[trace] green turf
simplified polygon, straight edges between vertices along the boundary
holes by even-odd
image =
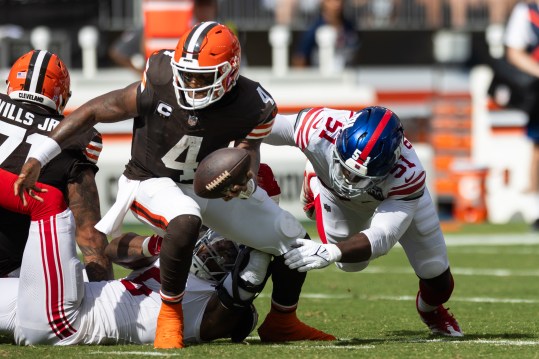
[[[232,344],[224,340],[208,344],[191,346],[183,350],[161,351],[154,350],[151,345],[70,347],[62,348],[40,346],[24,348],[5,343],[0,345],[0,358],[55,358],[59,357],[110,358],[141,358],[157,355],[190,358],[210,357],[231,358],[434,358],[539,358],[539,268],[538,264],[539,245],[488,245],[486,245],[449,246],[448,250],[456,284],[453,296],[448,305],[459,321],[466,336],[461,339],[442,339],[430,336],[425,325],[420,322],[415,310],[414,300],[417,289],[417,280],[411,269],[401,248],[396,246],[387,256],[375,260],[363,273],[342,273],[332,266],[322,270],[310,272],[305,283],[298,313],[301,319],[309,324],[328,331],[340,338],[336,343],[304,342],[273,345],[260,343],[254,331],[246,344]],[[262,321],[269,310],[270,283],[255,303]],[[519,234],[512,234],[507,238],[518,239]],[[490,229],[484,233],[501,232]]]

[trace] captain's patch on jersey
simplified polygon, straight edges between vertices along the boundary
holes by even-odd
[[[171,116],[173,109],[174,108],[170,105],[162,101],[159,101],[156,108],[156,114],[157,114],[161,117],[165,118],[169,118]]]

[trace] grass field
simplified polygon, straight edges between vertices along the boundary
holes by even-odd
[[[341,339],[336,342],[302,342],[273,345],[259,343],[256,330],[245,344],[232,344],[227,341],[219,341],[209,344],[192,346],[178,351],[155,351],[151,345],[67,347],[17,347],[4,340],[0,347],[0,358],[70,358],[74,357],[117,358],[171,357],[198,358],[204,357],[239,358],[419,358],[539,358],[539,236],[528,231],[527,226],[486,226],[471,229],[466,226],[460,227],[459,234],[448,234],[447,239],[450,260],[456,284],[452,298],[448,304],[466,334],[461,340],[432,337],[416,313],[414,302],[418,284],[401,248],[397,246],[386,256],[375,261],[362,273],[343,273],[332,267],[308,273],[297,315],[307,323],[330,332]],[[269,308],[269,294],[272,288],[270,283],[255,303],[262,321]]]

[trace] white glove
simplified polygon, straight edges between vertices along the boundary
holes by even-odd
[[[284,254],[285,264],[291,269],[296,269],[300,272],[305,272],[314,269],[323,268],[339,260],[343,256],[341,251],[335,244],[323,244],[315,242],[311,240],[299,238],[295,240],[294,244],[292,245],[293,249]]]

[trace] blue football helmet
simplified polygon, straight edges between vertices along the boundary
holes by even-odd
[[[333,160],[330,167],[332,187],[338,195],[348,198],[359,196],[385,179],[401,155],[401,146],[404,138],[403,129],[400,119],[390,110],[383,107],[374,106],[365,108],[358,112],[342,127],[341,131],[337,137],[333,151]]]

